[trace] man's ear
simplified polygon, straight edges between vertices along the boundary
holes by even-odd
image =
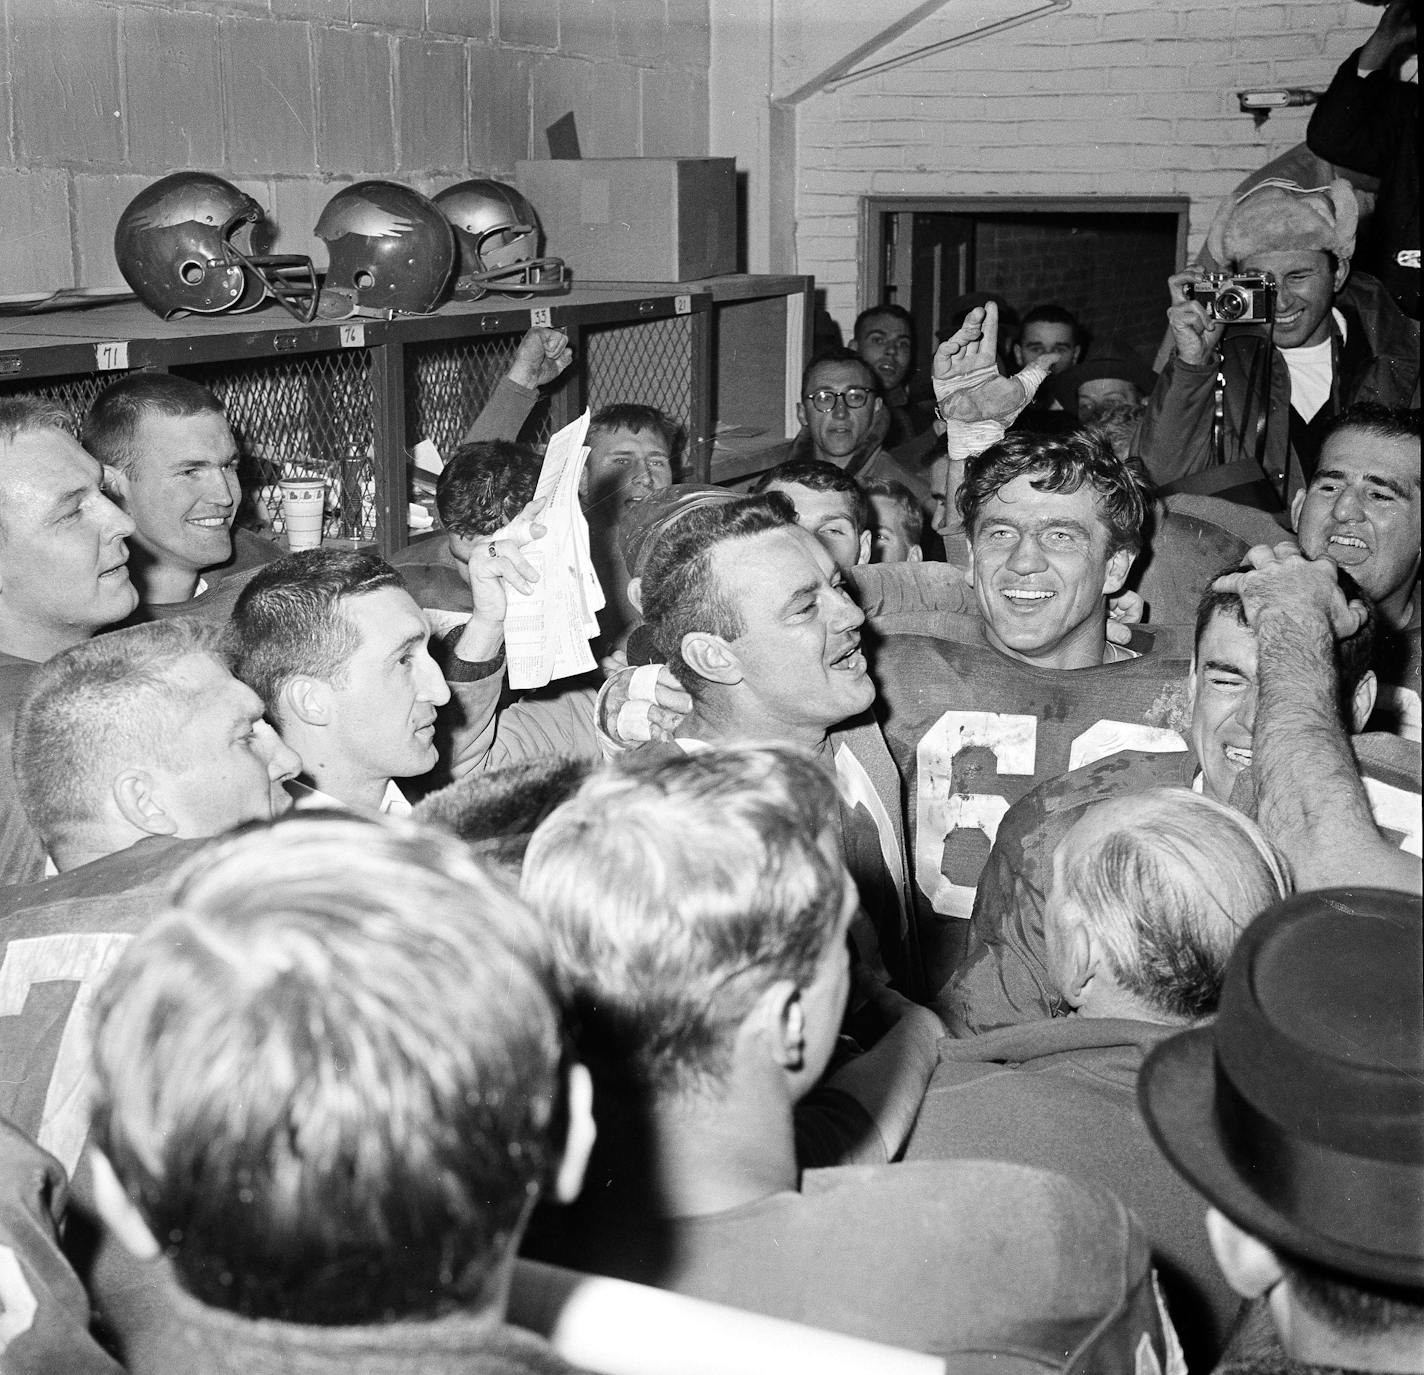
[[[729,644],[720,636],[707,632],[690,632],[683,637],[681,649],[683,659],[694,671],[707,680],[727,686],[733,686],[742,681],[744,676],[739,660]]]
[[[1132,565],[1135,556],[1133,551],[1126,549],[1120,549],[1109,558],[1106,565],[1103,588],[1104,595],[1109,596],[1114,595],[1122,589]]]
[[[758,1009],[769,1032],[769,1041],[775,1061],[785,1070],[800,1070],[805,1064],[806,1040],[805,1011],[800,988],[792,981],[783,979],[773,983],[761,996]]]
[[[1085,924],[1072,917],[1060,923],[1058,939],[1061,968],[1055,972],[1060,983],[1059,991],[1065,1002],[1075,1008],[1080,1008],[1086,999],[1087,991],[1097,972],[1098,950]]]
[[[1337,264],[1332,283],[1333,292],[1337,294],[1343,289],[1350,274],[1351,263],[1349,259],[1339,259]]]
[[[806,427],[808,423],[804,404],[798,400],[796,407],[796,415],[798,423],[802,428]]]
[[[1213,1207],[1206,1213],[1206,1227],[1211,1247],[1218,1265],[1231,1288],[1245,1299],[1253,1300],[1268,1292],[1284,1278],[1284,1272],[1276,1255],[1267,1245],[1243,1230]]]
[[[1378,680],[1373,670],[1367,670],[1357,684],[1351,699],[1351,711],[1352,733],[1357,734],[1364,732],[1367,723],[1373,712],[1378,694]]]
[[[1303,488],[1296,493],[1292,499],[1289,512],[1291,529],[1298,532],[1300,514],[1307,491]]]
[[[278,719],[284,720],[292,718],[309,725],[322,726],[329,724],[332,716],[330,685],[322,680],[305,676],[296,676],[289,680],[279,691],[279,706]]]
[[[563,1155],[555,1173],[553,1192],[556,1200],[564,1204],[572,1203],[581,1191],[588,1163],[597,1133],[593,1111],[593,1086],[590,1073],[583,1064],[574,1063],[569,1066],[567,1077],[568,1127]]]
[[[467,564],[478,542],[473,539],[448,531],[447,536],[447,546],[451,557],[461,564]]]
[[[152,1232],[120,1183],[107,1156],[91,1145],[88,1152],[95,1208],[106,1225],[128,1251],[142,1261],[155,1261],[162,1250]]]
[[[880,413],[884,407],[883,399],[878,395],[873,395],[872,399],[871,412],[872,419]]]
[[[1195,701],[1198,685],[1198,670],[1195,652],[1191,660],[1187,681],[1186,710],[1189,719],[1194,712]]]
[[[642,594],[642,579],[640,575],[630,578],[627,587],[627,597],[630,604],[642,617],[643,613]]]
[[[124,820],[136,829],[148,835],[176,835],[178,828],[177,820],[169,814],[158,792],[158,783],[148,771],[128,767],[115,776],[111,786],[112,795],[117,809]]]
[[[104,491],[116,504],[126,508],[131,489],[130,477],[128,472],[105,463],[102,474]]]
[[[913,563],[922,562],[924,558],[924,553],[921,546],[917,544],[913,544],[909,548],[907,555],[906,562]]]
[[[864,565],[870,562],[873,539],[871,531],[866,530],[861,532],[858,543],[858,555],[856,561],[856,565]]]
[[[1025,366],[1024,354],[1021,345],[1016,342],[1012,346],[1012,353],[1017,367],[1021,369]]]

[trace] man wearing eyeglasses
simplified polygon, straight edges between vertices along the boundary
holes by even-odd
[[[904,465],[884,447],[890,419],[882,398],[879,380],[867,360],[849,349],[834,349],[817,354],[805,368],[796,414],[803,428],[796,438],[766,455],[768,468],[789,460],[814,459],[834,465],[861,483],[876,479],[895,479],[907,485],[923,503],[928,503],[928,470]]]

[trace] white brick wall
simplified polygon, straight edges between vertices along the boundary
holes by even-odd
[[[816,275],[832,315],[848,327],[857,309],[857,199],[865,194],[969,195],[1184,195],[1191,198],[1190,249],[1198,247],[1220,197],[1249,172],[1304,140],[1309,108],[1277,112],[1259,129],[1237,109],[1236,90],[1275,85],[1323,88],[1346,55],[1366,38],[1379,12],[1347,0],[1297,0],[1290,4],[1227,0],[1077,0],[1071,9],[809,99],[800,110],[797,209],[797,270]],[[871,60],[906,53],[1032,5],[950,3]]]

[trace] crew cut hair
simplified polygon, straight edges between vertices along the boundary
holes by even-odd
[[[1108,554],[1126,550],[1134,555],[1140,550],[1151,509],[1152,489],[1139,460],[1118,458],[1104,435],[1083,430],[1063,437],[1013,432],[968,460],[956,503],[967,536],[972,544],[983,508],[1003,487],[1025,475],[1037,491],[1074,493],[1086,484],[1093,490],[1096,509],[1108,532]]]
[[[812,458],[793,458],[779,464],[759,476],[751,488],[752,494],[760,494],[775,486],[799,485],[813,491],[845,495],[849,507],[848,514],[854,524],[856,535],[863,533],[871,525],[871,510],[866,491],[857,480],[832,463]]]
[[[1341,431],[1350,430],[1362,431],[1376,438],[1386,440],[1397,439],[1411,441],[1417,449],[1421,436],[1421,412],[1420,408],[1390,407],[1373,401],[1361,401],[1349,406],[1330,421],[1322,439],[1322,450],[1325,441]]]
[[[260,695],[269,719],[280,728],[280,697],[284,686],[298,675],[338,684],[349,661],[359,647],[359,632],[342,610],[345,600],[390,588],[406,588],[398,573],[376,554],[325,548],[297,552],[259,569],[238,596],[226,629],[225,642],[235,675]]]
[[[844,346],[838,346],[823,350],[815,354],[803,369],[801,381],[800,396],[803,401],[809,393],[811,379],[816,369],[824,365],[839,364],[854,365],[861,369],[867,379],[865,384],[872,397],[878,397],[881,393],[879,378],[875,371],[860,354]]]
[[[633,756],[595,774],[535,831],[525,856],[521,893],[549,926],[559,968],[580,1027],[580,1049],[599,1075],[662,1095],[695,1092],[726,1076],[737,1031],[763,992],[778,979],[806,987],[838,934],[847,877],[843,865],[824,850],[820,836],[836,816],[835,784],[810,754],[792,746],[721,746],[690,755]]]
[[[59,404],[40,397],[18,396],[0,398],[0,444],[11,444],[25,434],[42,429],[58,429],[72,435],[73,423],[69,412]]]
[[[128,766],[180,766],[181,723],[208,706],[172,680],[172,668],[182,660],[202,654],[223,663],[219,625],[191,617],[173,617],[105,633],[66,649],[37,668],[17,709],[13,741],[13,760],[18,797],[34,829],[51,853],[63,851],[72,839],[96,821],[118,771]]]
[[[211,391],[197,382],[174,374],[154,371],[137,371],[118,379],[97,396],[83,419],[80,442],[100,462],[118,471],[131,472],[140,455],[137,438],[142,421],[151,415],[180,419],[213,413],[227,420],[222,406]]]
[[[204,1303],[248,1317],[316,1325],[369,1325],[494,1306],[503,1264],[526,1215],[557,1168],[566,1133],[562,1029],[546,938],[526,908],[455,839],[407,822],[310,812],[206,847],[175,879],[166,912],[134,939],[99,996],[93,1024],[94,1138],[153,1234],[166,1245],[182,1288]]]
[[[685,635],[696,632],[712,633],[730,642],[744,633],[745,625],[738,609],[729,602],[714,572],[713,553],[724,542],[744,539],[796,523],[795,508],[783,493],[771,492],[736,500],[711,504],[688,512],[655,543],[641,582],[644,622],[673,674],[694,699],[699,701],[708,682],[689,665],[681,653]]]
[[[474,539],[490,535],[515,519],[534,496],[542,461],[531,446],[504,440],[483,440],[462,444],[446,462],[438,478],[436,488],[436,505],[443,527],[461,538]]]
[[[899,304],[887,302],[872,306],[860,312],[855,319],[852,331],[852,338],[858,340],[866,329],[870,321],[877,318],[893,319],[907,327],[913,337],[914,319],[908,310]]]
[[[1286,866],[1256,823],[1229,807],[1184,788],[1163,787],[1105,804],[1121,812],[1122,825],[1077,850],[1069,862],[1055,862],[1055,898],[1072,906],[1101,942],[1114,977],[1123,987],[1172,1021],[1193,1022],[1215,1013],[1228,959],[1246,925],[1259,913],[1289,894],[1291,886]]]

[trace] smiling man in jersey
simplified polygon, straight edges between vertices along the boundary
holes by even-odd
[[[130,570],[140,595],[139,620],[181,614],[224,619],[251,571],[282,556],[282,550],[270,541],[234,526],[241,501],[238,446],[220,403],[206,387],[174,374],[138,371],[116,381],[95,399],[83,421],[84,446],[105,465],[114,499],[128,512],[136,526],[131,542]]]

